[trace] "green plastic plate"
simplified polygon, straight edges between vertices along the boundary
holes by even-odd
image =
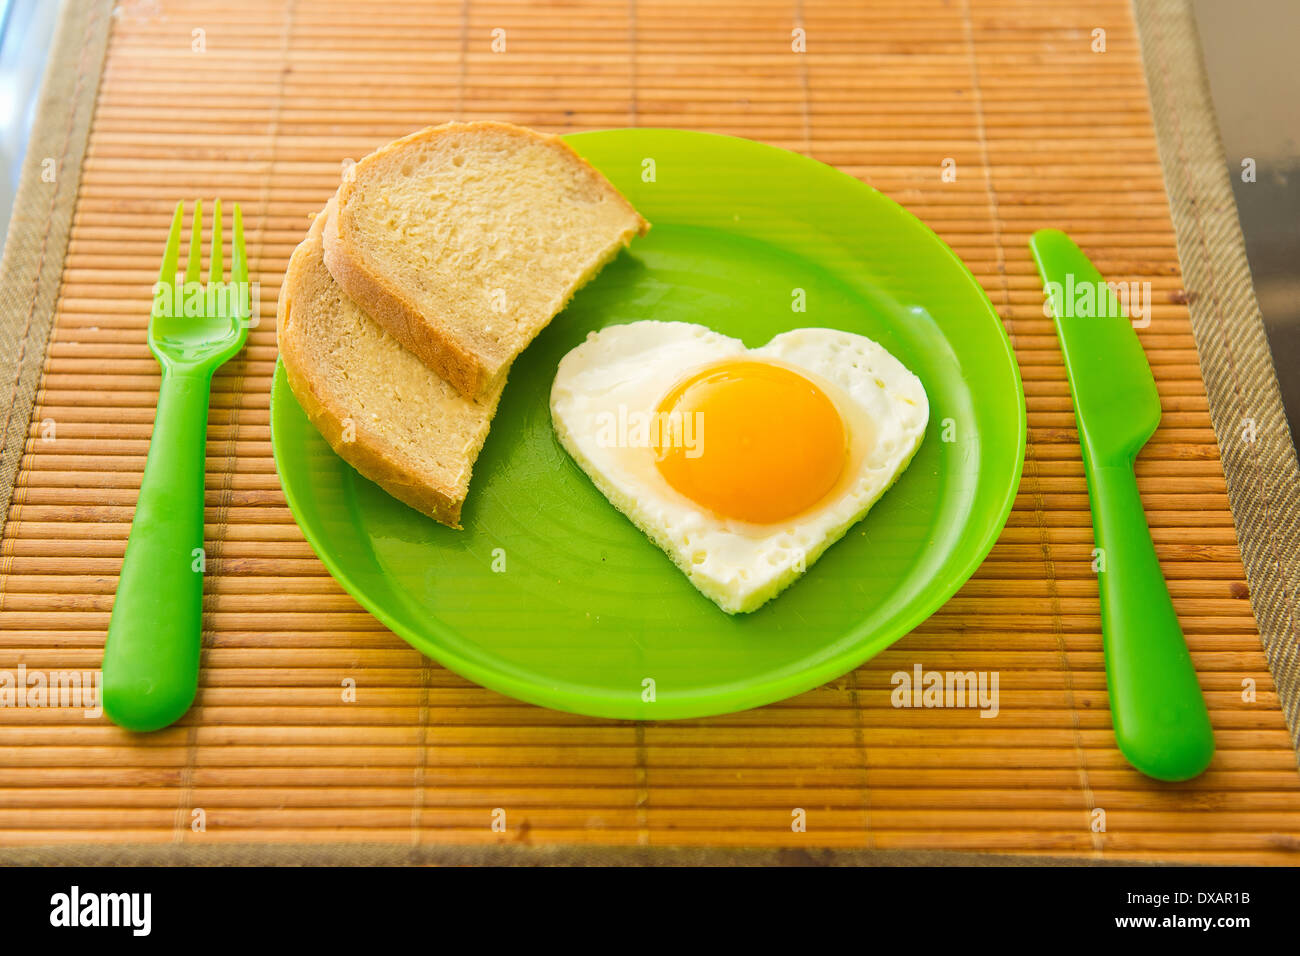
[[[916,218],[872,188],[824,164],[749,140],[678,130],[622,129],[568,135],[567,140],[625,194],[654,226],[588,285],[517,360],[473,479],[460,531],[448,530],[393,499],[338,458],[307,420],[278,367],[272,388],[273,451],[288,503],[307,538],[334,577],[371,613],[416,648],[467,679],[524,701],[587,715],[639,719],[689,718],[732,712],[786,698],[835,679],[905,635],[938,609],[977,569],[1004,526],[1018,486],[1025,446],[1026,412],[1018,368],[1002,324],[979,285],[952,251]],[[793,327],[832,327],[861,333],[883,344],[923,381],[931,402],[929,430],[910,467],[870,513],[788,590],[753,614],[729,617],[696,591],[666,557],[605,500],[553,437],[548,394],[559,359],[594,329],[644,319],[700,323],[756,346]]]

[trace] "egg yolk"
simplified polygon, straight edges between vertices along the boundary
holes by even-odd
[[[804,511],[822,499],[838,481],[847,457],[846,430],[836,406],[817,385],[791,369],[759,361],[734,361],[708,367],[683,379],[668,392],[656,410],[662,426],[654,443],[657,468],[668,483],[681,494],[724,517],[762,524],[774,523]]]

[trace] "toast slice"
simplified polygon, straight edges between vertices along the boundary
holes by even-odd
[[[327,216],[317,215],[306,237],[292,255],[278,300],[277,340],[291,389],[313,424],[342,458],[397,499],[451,527],[459,527],[461,507],[466,496],[474,462],[484,442],[504,384],[504,376],[479,399],[467,399],[402,346],[343,293],[324,265],[322,237]]]
[[[324,237],[326,266],[345,292],[401,343],[469,398],[491,393],[512,361],[567,303],[571,295],[649,225],[600,173],[557,137],[496,121],[433,126],[399,139],[358,161],[340,186]]]

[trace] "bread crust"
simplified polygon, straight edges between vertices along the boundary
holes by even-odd
[[[326,207],[324,230],[324,260],[327,268],[344,293],[426,365],[468,397],[476,397],[488,391],[491,381],[472,354],[459,346],[449,331],[425,319],[380,272],[370,267],[365,258],[341,240],[338,230],[338,209],[341,194],[336,193],[335,199]]]
[[[290,387],[309,419],[337,454],[364,476],[378,484],[392,496],[443,524],[459,529],[461,510],[466,490],[430,483],[427,477],[388,453],[383,444],[362,422],[353,421],[353,439],[344,440],[345,423],[351,417],[345,408],[314,381],[309,369],[309,364],[291,330],[295,295],[314,244],[320,243],[326,214],[320,213],[316,218],[308,235],[294,250],[280,292],[277,308],[277,342]]]
[[[476,354],[463,346],[437,316],[425,315],[340,230],[339,217],[354,188],[354,179],[368,164],[414,142],[430,139],[448,131],[473,129],[496,130],[525,136],[565,152],[594,178],[608,185],[603,175],[559,137],[496,120],[465,123],[451,122],[422,129],[390,143],[359,161],[337,191],[324,231],[325,266],[348,296],[415,355],[468,398],[480,397],[496,385],[511,364],[507,360],[500,369],[487,368]],[[609,187],[613,197],[637,223],[634,235],[644,235],[650,225],[617,190]]]

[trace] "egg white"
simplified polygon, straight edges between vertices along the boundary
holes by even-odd
[[[905,469],[922,442],[928,420],[928,400],[921,381],[880,345],[861,335],[811,327],[780,334],[758,349],[747,349],[741,341],[691,323],[641,321],[595,331],[560,361],[550,400],[553,423],[560,442],[609,501],[665,552],[697,588],[728,614],[753,611],[797,579],[833,543],[864,515]],[[681,494],[664,479],[655,464],[655,453],[635,427],[612,429],[611,422],[638,422],[634,414],[652,415],[669,389],[692,371],[729,359],[765,360],[791,368],[818,385],[838,408],[848,436],[848,456],[839,481],[817,505],[775,524],[756,524],[720,516]],[[699,437],[707,449],[707,426]]]

